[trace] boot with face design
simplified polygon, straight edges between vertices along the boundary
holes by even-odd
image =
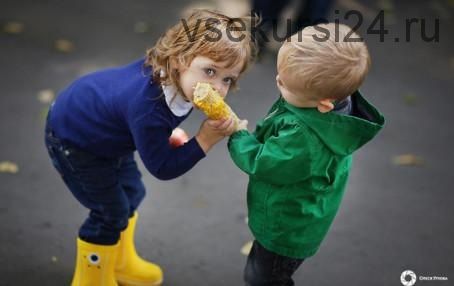
[[[73,277],[72,286],[118,286],[116,280],[114,271],[118,249],[118,243],[115,245],[99,245],[86,242],[78,238],[77,243],[77,255],[75,272]]]

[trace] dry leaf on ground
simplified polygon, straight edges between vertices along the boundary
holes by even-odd
[[[450,5],[453,9],[454,7],[454,0],[447,0],[448,5]]]
[[[404,100],[407,105],[415,105],[416,101],[417,103],[417,98],[414,94],[408,93],[403,96]]]
[[[380,9],[381,10],[382,10],[386,12],[392,12],[394,9],[394,4],[392,0],[380,0],[378,1],[378,5]]]
[[[60,52],[65,53],[69,53],[73,51],[74,51],[75,48],[73,43],[71,41],[64,39],[59,39],[55,41],[55,49]]]
[[[253,242],[254,241],[249,241],[245,244],[244,244],[240,251],[241,253],[242,254],[246,256],[249,255],[250,252],[252,248]]]
[[[208,203],[207,199],[202,196],[198,196],[193,199],[192,204],[194,208],[204,208],[208,207],[209,203]]]
[[[40,102],[45,103],[50,103],[54,100],[55,96],[55,94],[53,90],[49,89],[45,89],[40,91],[39,90],[37,97]]]
[[[136,22],[134,25],[134,32],[137,33],[144,33],[148,32],[149,28],[148,24],[146,22],[140,21],[141,22]]]
[[[14,163],[9,161],[3,161],[1,162],[0,163],[0,173],[10,173],[14,174],[18,172],[19,168],[18,168],[17,164]]]
[[[5,33],[12,34],[19,34],[23,32],[24,30],[24,24],[20,22],[16,21],[10,21],[12,22],[8,22],[4,25],[3,30]]]
[[[420,166],[424,164],[424,160],[420,157],[412,154],[402,154],[404,155],[399,155],[394,157],[393,159],[393,163],[396,165],[401,166]]]

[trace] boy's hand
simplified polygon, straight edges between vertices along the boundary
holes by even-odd
[[[248,128],[248,120],[244,120],[246,119],[242,120],[239,121],[237,130],[239,131],[240,130],[245,130],[247,131],[248,130],[247,126]]]

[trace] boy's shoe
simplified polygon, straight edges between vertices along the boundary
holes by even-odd
[[[72,284],[72,286],[118,286],[115,277],[114,270],[118,248],[118,243],[115,245],[99,245],[86,242],[78,238],[77,241],[77,251],[76,266]]]
[[[137,253],[134,244],[134,238],[135,228],[138,216],[138,212],[135,212],[133,217],[129,219],[128,227],[122,232],[120,238],[118,256],[115,268],[115,273],[118,283],[123,286],[154,286],[161,285],[163,280],[163,272],[159,266],[150,262],[143,260]]]

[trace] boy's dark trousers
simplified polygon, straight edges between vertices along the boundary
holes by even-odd
[[[248,257],[246,267],[244,273],[244,279],[246,283],[246,286],[292,286],[294,283],[292,276],[305,259],[295,259],[279,255],[267,250],[256,241],[254,241],[251,251]]]
[[[106,158],[97,156],[69,145],[56,136],[47,119],[45,133],[45,144],[53,165],[59,173],[63,180],[74,196],[81,204],[90,210],[89,216],[79,230],[79,237],[86,242],[104,245],[111,245],[117,243],[121,232],[128,226],[128,219],[132,216],[145,195],[145,187],[141,179],[141,174],[133,157],[133,153],[117,158]]]

